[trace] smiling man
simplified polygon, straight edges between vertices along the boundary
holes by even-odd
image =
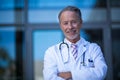
[[[80,32],[82,25],[82,20],[81,13],[80,9],[74,6],[68,6],[61,11],[58,16],[61,29],[63,32],[65,36],[65,39],[61,43],[54,45],[47,49],[45,54],[44,61],[44,71],[43,69],[44,80],[104,80],[104,79],[106,75],[107,70],[107,66],[104,59],[103,54],[100,47],[95,43],[91,43],[87,41],[83,38],[80,36]]]

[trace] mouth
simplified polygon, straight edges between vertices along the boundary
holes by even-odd
[[[72,34],[72,35],[76,34],[76,30],[69,30],[65,32],[69,33],[67,34]]]
[[[78,30],[69,30],[67,31],[66,31],[65,35],[67,38],[72,40],[77,38],[79,35],[77,31]]]

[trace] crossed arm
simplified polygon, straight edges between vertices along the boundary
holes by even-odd
[[[57,74],[58,76],[66,80],[72,79],[72,77],[71,72],[61,72]]]

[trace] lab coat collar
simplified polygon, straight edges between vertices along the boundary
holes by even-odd
[[[78,48],[81,43],[82,45],[82,40],[83,38],[81,36],[80,40],[75,43],[75,45],[78,45]],[[70,48],[71,44],[73,44],[73,43],[69,41],[65,38],[64,41],[66,43],[69,45]]]
[[[83,54],[87,49],[87,45],[89,42],[84,39],[85,38],[80,37],[80,40],[75,43],[76,44],[78,45],[78,56],[76,60],[78,60]],[[69,47],[69,49],[72,43],[65,38],[64,41],[64,42],[68,44]]]
[[[80,37],[80,40],[75,43],[78,47],[81,45],[86,45],[87,42],[84,38]],[[71,45],[72,44],[74,43],[72,43],[65,38],[64,41],[64,42],[68,44],[69,48]]]

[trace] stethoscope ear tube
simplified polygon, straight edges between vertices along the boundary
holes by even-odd
[[[61,50],[62,45],[66,45],[68,49],[69,49],[69,48],[68,44],[63,41],[59,46],[59,50]]]
[[[68,50],[68,56],[69,54],[69,45],[63,41],[59,46],[59,48],[63,62],[66,63],[68,62],[70,56],[69,55],[67,61],[64,61],[62,54],[62,51],[61,53],[62,49],[61,50],[62,46],[62,45],[66,45],[66,46]],[[86,66],[85,63],[85,56],[86,50],[83,54],[83,56],[81,64],[84,66]]]
[[[64,64],[68,62],[70,56],[69,53],[69,45],[63,41],[59,46],[60,53],[62,58],[62,60],[64,63]],[[65,62],[62,55],[62,51],[61,53],[62,49],[61,50],[62,46],[62,45],[66,45],[67,49],[68,53],[67,51],[68,55],[67,53],[68,57],[66,61]]]

